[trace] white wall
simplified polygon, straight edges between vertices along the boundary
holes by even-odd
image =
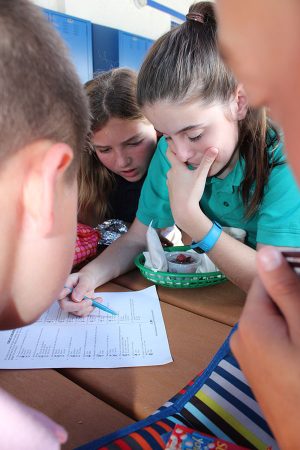
[[[152,39],[156,39],[162,34],[170,29],[171,20],[180,22],[179,19],[173,18],[166,14],[148,6],[140,8],[136,6],[134,0],[31,0],[40,6],[59,12],[64,13],[80,18],[88,20],[95,23],[129,32]],[[157,0],[159,3],[185,15],[189,7],[195,0]]]

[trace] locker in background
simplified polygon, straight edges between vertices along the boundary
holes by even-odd
[[[92,78],[93,74],[92,42],[91,22],[49,10],[43,8],[43,11],[46,15],[48,19],[55,27],[64,41],[70,52],[71,59],[77,70],[78,75],[83,83]]]
[[[147,53],[153,42],[152,40],[142,37],[125,32],[119,30],[119,65],[129,67],[137,71],[138,71]]]
[[[93,46],[93,60],[94,72],[112,69],[115,67],[128,67],[137,71],[140,67],[147,52],[153,42],[152,40],[136,35],[100,25],[92,24]]]
[[[118,34],[118,30],[100,25],[92,24],[92,31],[93,53],[93,61],[94,73],[101,71],[105,71],[119,66],[119,49]]]

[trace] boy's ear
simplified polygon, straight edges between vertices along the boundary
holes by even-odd
[[[56,208],[58,207],[59,197],[64,196],[63,186],[65,182],[64,177],[66,171],[73,159],[73,151],[67,144],[61,143],[52,143],[47,141],[33,143],[34,147],[30,156],[30,162],[25,179],[23,189],[24,225],[29,228],[43,237],[50,235],[54,230],[54,223]]]
[[[246,93],[242,84],[238,84],[235,95],[235,99],[237,107],[236,112],[236,116],[237,120],[241,120],[244,119],[247,113],[248,109],[248,101]]]

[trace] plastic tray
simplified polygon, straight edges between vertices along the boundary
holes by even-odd
[[[199,273],[177,273],[154,271],[144,266],[145,259],[142,253],[136,257],[134,261],[143,276],[150,281],[158,285],[173,288],[195,288],[213,285],[221,283],[227,280],[227,279],[223,273],[219,271],[215,272]],[[164,248],[165,251],[171,252],[186,251],[191,248],[188,246],[177,246],[171,247]]]

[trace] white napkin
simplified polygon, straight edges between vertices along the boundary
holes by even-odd
[[[183,246],[184,244],[182,241],[182,234],[181,232],[176,225],[173,225],[173,226],[166,228],[162,229],[160,232],[160,234],[171,242],[175,246]]]
[[[219,271],[219,269],[215,265],[205,253],[201,254],[200,253],[201,258],[200,263],[197,268],[196,273],[200,273],[213,272]]]
[[[158,235],[156,231],[152,226],[152,221],[149,225],[146,235],[148,251],[143,253],[145,260],[144,266],[149,268],[155,271],[164,271],[164,272],[168,271],[168,264],[166,256],[161,243]]]
[[[246,231],[242,229],[234,227],[223,227],[223,231],[230,235],[232,237],[244,243],[246,236]]]

